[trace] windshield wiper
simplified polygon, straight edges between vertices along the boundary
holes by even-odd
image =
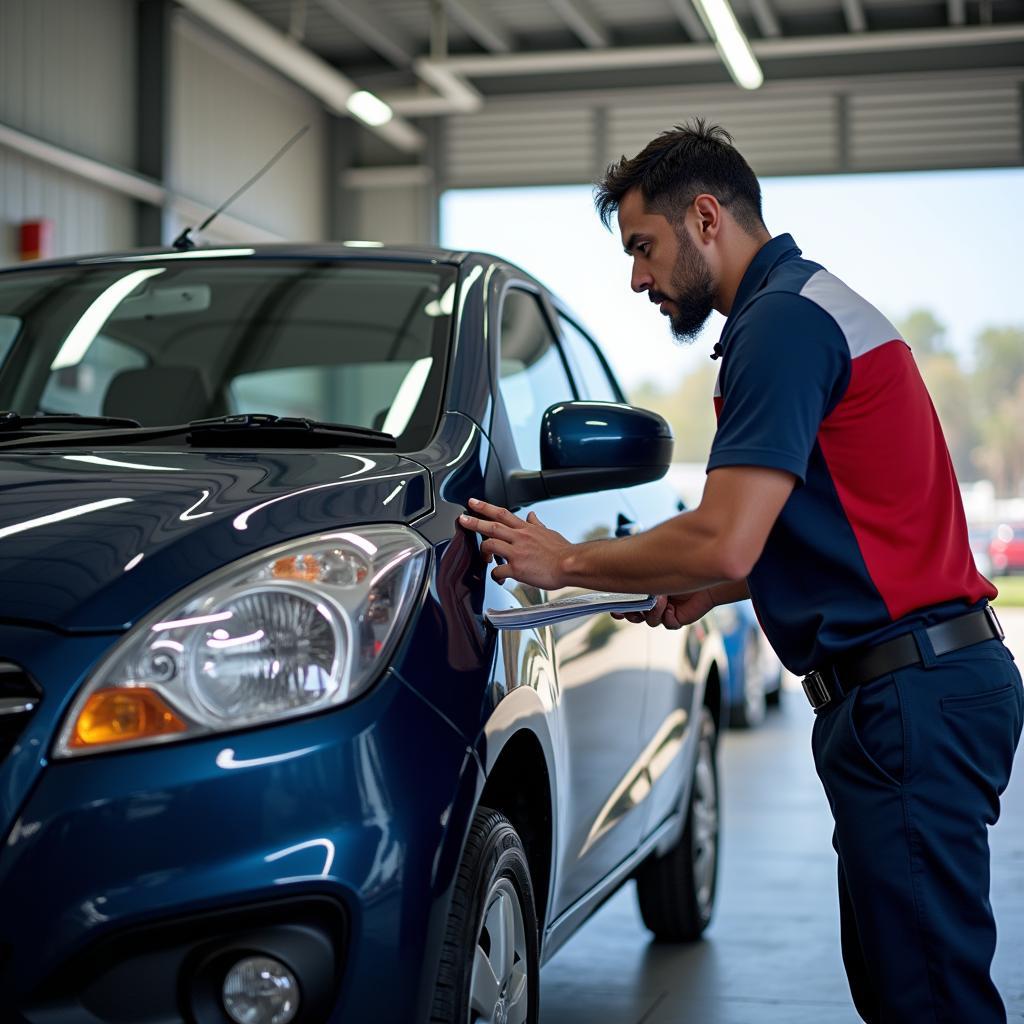
[[[187,440],[192,445],[208,444],[239,445],[259,444],[258,438],[262,438],[270,447],[286,447],[296,443],[301,447],[332,447],[336,441],[351,442],[356,441],[368,447],[396,448],[397,442],[393,435],[369,428],[317,421],[300,417],[280,417],[269,414],[240,414],[190,421]]]
[[[41,414],[24,416],[13,411],[1,411],[0,416],[0,436],[8,435],[33,436],[67,432],[69,426],[75,429],[81,428],[85,429],[105,427],[116,428],[140,428],[141,424],[136,420],[124,417],[98,416],[90,416],[74,413]]]
[[[362,447],[395,449],[398,442],[393,435],[364,427],[321,422],[304,418],[280,417],[269,414],[238,414],[193,421],[188,423],[156,427],[137,426],[127,431],[112,429],[39,434],[21,437],[12,441],[0,441],[0,448],[37,447],[56,444],[60,447],[123,444],[136,444],[144,441],[180,437],[190,446],[274,448],[328,448],[354,443]],[[133,420],[121,420],[118,424],[134,424]]]

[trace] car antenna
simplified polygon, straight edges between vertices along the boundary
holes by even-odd
[[[307,124],[301,128],[280,148],[262,168],[239,188],[223,203],[206,218],[198,228],[186,227],[172,243],[173,248],[180,251],[187,251],[195,248],[195,243],[189,235],[194,230],[200,233],[237,198],[261,178],[309,129],[311,125]]]

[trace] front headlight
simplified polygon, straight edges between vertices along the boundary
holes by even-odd
[[[167,742],[294,717],[345,703],[366,690],[386,663],[423,578],[429,546],[415,533],[402,525],[369,526],[302,539],[245,558],[214,573],[166,603],[128,632],[92,674],[67,715],[54,751],[55,757],[72,757],[96,751]]]

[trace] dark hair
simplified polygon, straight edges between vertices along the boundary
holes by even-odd
[[[750,166],[733,145],[731,135],[719,125],[710,125],[701,117],[661,133],[633,158],[622,157],[608,167],[602,180],[595,186],[594,203],[603,222],[608,228],[612,216],[629,190],[639,187],[648,209],[680,220],[687,208],[700,193],[713,194],[722,206],[727,207],[738,224],[750,234],[764,229],[760,185]]]

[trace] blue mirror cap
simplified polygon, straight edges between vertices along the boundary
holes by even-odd
[[[671,462],[673,449],[673,434],[666,420],[655,412],[618,403],[586,401],[561,402],[548,408],[543,416],[541,430],[541,456],[543,470],[585,468],[666,467]]]

